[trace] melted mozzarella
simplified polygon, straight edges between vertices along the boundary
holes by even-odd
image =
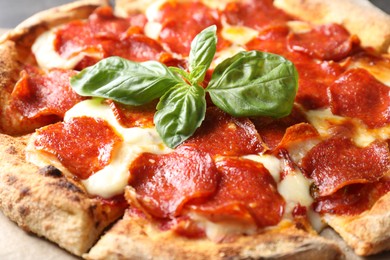
[[[196,222],[199,227],[205,230],[206,235],[211,241],[219,242],[231,235],[236,235],[241,234],[252,235],[256,233],[257,229],[256,225],[254,224],[243,223],[235,221],[229,221],[213,222],[202,216],[198,214],[194,213],[189,213],[189,217]]]
[[[224,24],[221,33],[221,34],[224,39],[228,40],[234,44],[243,46],[258,35],[258,31],[252,29],[248,27],[242,26],[232,26],[225,23]]]
[[[268,170],[276,182],[279,182],[281,169],[282,165],[281,161],[277,158],[275,156],[263,154],[264,155],[249,155],[242,157],[251,160],[262,163],[264,167]]]
[[[65,69],[73,69],[85,56],[95,57],[99,59],[104,58],[98,53],[94,53],[88,52],[90,53],[81,52],[76,55],[69,58],[65,58],[61,57],[54,47],[54,43],[56,38],[56,33],[57,27],[44,33],[37,38],[32,47],[32,51],[36,59],[39,66],[44,69],[60,68]]]
[[[296,170],[296,171],[291,172],[279,183],[278,187],[278,191],[283,197],[286,200],[287,204],[294,206],[298,203],[303,206],[309,207],[313,203],[313,199],[310,194],[310,188],[311,182],[303,176],[303,175],[300,171]]]
[[[306,112],[306,116],[309,121],[317,130],[321,136],[327,136],[330,134],[329,131],[332,126],[341,124],[349,119],[337,115],[333,115],[329,108],[328,109],[318,110],[313,110]],[[386,126],[381,128],[373,129],[369,129],[362,123],[356,119],[355,122],[358,126],[355,131],[353,136],[353,140],[357,146],[364,147],[376,140],[386,140],[390,138],[390,126]]]

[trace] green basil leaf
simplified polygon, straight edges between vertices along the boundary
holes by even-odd
[[[157,111],[154,117],[154,121],[157,131],[163,140],[169,147],[174,148],[190,137],[200,125],[204,119],[205,115],[206,107],[205,92],[203,88],[198,85],[190,86],[186,84],[179,84],[168,91],[165,95],[161,97],[160,101],[157,106]]]
[[[83,96],[92,96],[112,99],[123,104],[134,105],[139,105],[147,103],[162,96],[168,89],[183,81],[177,75],[173,73],[164,65],[156,61],[150,61],[139,63],[131,61],[118,57],[110,57],[99,62],[93,66],[85,69],[75,76],[71,78],[71,85],[76,92]]]
[[[292,62],[278,55],[255,51],[241,52],[230,58],[225,60],[216,67],[206,91],[208,91],[214,104],[231,115],[236,116],[264,116],[281,117],[286,116],[291,112],[298,86],[298,75],[295,67]]]
[[[189,56],[189,66],[191,81],[194,85],[204,80],[205,75],[207,70],[210,66],[215,54],[216,50],[216,46],[217,40],[216,31],[217,29],[215,25],[214,25],[205,29],[195,37],[191,44],[191,48]]]

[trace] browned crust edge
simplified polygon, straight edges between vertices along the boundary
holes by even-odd
[[[56,243],[61,247],[76,255],[80,255],[86,252],[96,241],[104,229],[123,214],[123,210],[103,204],[100,200],[88,197],[75,183],[68,180],[57,170],[52,168],[39,168],[25,161],[24,150],[28,136],[16,138],[0,134],[0,210],[13,221],[25,230],[46,238]]]
[[[84,257],[88,259],[192,259],[208,259],[212,260],[217,259],[343,259],[343,254],[335,243],[318,236],[314,236],[304,231],[289,227],[274,231],[266,231],[260,234],[247,236],[242,236],[231,242],[221,243],[217,243],[204,239],[189,239],[180,237],[169,231],[162,232],[153,228],[148,220],[132,217],[125,215],[124,219],[117,222],[98,242]]]
[[[77,19],[82,19],[86,18],[97,8],[101,6],[108,5],[109,0],[83,0],[73,2],[68,4],[43,11],[36,14],[21,23],[14,29],[7,32],[0,37],[0,54],[1,58],[0,63],[0,132],[15,135],[19,135],[24,134],[35,128],[40,126],[43,122],[36,122],[37,125],[27,125],[21,122],[19,114],[6,115],[6,107],[14,86],[18,79],[22,64],[30,63],[34,64],[35,60],[31,54],[31,47],[37,37],[42,33],[55,26]]]

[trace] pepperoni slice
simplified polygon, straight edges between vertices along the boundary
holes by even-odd
[[[264,227],[278,224],[282,217],[285,205],[285,201],[277,191],[276,184],[274,180],[268,171],[263,165],[250,160],[234,158],[226,158],[217,162],[217,167],[221,175],[221,179],[217,193],[208,201],[202,204],[195,203],[188,206],[194,210],[206,216],[211,220],[216,222],[227,220],[237,219],[242,223],[256,223],[258,227]]]
[[[94,173],[102,169],[110,163],[114,149],[122,140],[108,124],[104,120],[87,117],[77,117],[63,123],[57,123],[37,130],[34,143],[36,149],[49,153],[55,156],[65,168],[67,168],[72,174],[81,179],[85,179]]]
[[[290,53],[287,47],[287,42],[286,40],[289,33],[289,28],[285,25],[280,25],[278,26],[274,26],[266,28],[261,31],[258,36],[246,44],[246,47],[251,50],[257,50],[261,51],[274,53],[289,58]]]
[[[62,119],[66,111],[72,107],[77,103],[84,99],[75,93],[70,86],[69,80],[71,76],[75,75],[75,71],[71,71],[59,69],[54,69],[46,73],[33,66],[27,66],[21,73],[21,78],[16,84],[11,96],[10,104],[12,109],[19,111],[23,117],[33,120],[43,117],[51,116],[54,122]]]
[[[296,101],[308,109],[316,109],[330,106],[327,94],[327,89],[345,70],[337,63],[325,61],[317,61],[310,57],[304,53],[294,51],[287,48],[287,37],[289,30],[287,26],[274,26],[263,30],[256,38],[249,42],[246,46],[248,49],[252,49],[274,53],[281,55],[293,62],[297,69],[299,76],[299,86]]]
[[[118,56],[135,61],[158,60],[163,51],[162,46],[156,41],[142,34],[142,27],[146,20],[138,15],[127,19],[114,16],[112,9],[109,7],[103,7],[98,9],[91,15],[87,21],[74,21],[59,29],[56,33],[56,37],[54,45],[57,52],[64,58],[70,58],[81,53],[91,54],[85,57],[75,68],[80,70],[86,67],[94,64],[101,59],[111,56]]]
[[[162,29],[159,36],[160,41],[167,45],[169,49],[173,52],[180,54],[184,56],[188,56],[190,49],[191,43],[195,36],[204,29],[212,25],[216,25],[220,27],[219,15],[217,11],[209,8],[200,2],[179,2],[167,1],[160,9],[158,19],[156,20],[162,24]],[[220,49],[227,45],[226,41],[221,37],[219,37],[218,42],[217,49]],[[180,20],[177,19],[177,14],[180,14]]]
[[[314,182],[318,189],[318,196],[325,196],[330,195],[345,186],[358,183],[370,183],[378,181],[384,174],[390,170],[390,155],[388,146],[386,142],[375,142],[364,148],[357,147],[350,139],[342,137],[334,137],[320,143],[308,152],[302,161],[302,166],[308,177],[313,178]]]
[[[315,211],[324,214],[326,213],[344,215],[355,215],[360,214],[364,211],[370,209],[377,200],[384,195],[390,192],[390,179],[381,179],[380,181],[372,183],[364,184],[357,184],[349,185],[339,190],[335,193],[331,195],[319,198],[314,202],[313,207]]]
[[[184,204],[193,199],[200,199],[211,196],[216,191],[219,175],[211,158],[208,154],[189,147],[180,147],[170,154],[160,155],[145,153],[139,156],[132,164],[130,168],[131,177],[129,183],[136,191],[138,200],[147,211],[152,215],[159,218],[164,218],[176,216],[180,214]]]
[[[361,119],[369,128],[376,128],[384,126],[390,123],[390,88],[377,80],[369,73],[363,69],[351,69],[344,73],[335,83],[330,86],[329,91],[330,100],[332,113],[338,115]]]
[[[278,119],[267,117],[255,117],[250,119],[254,124],[262,140],[271,151],[278,146],[282,139],[285,134],[287,128],[296,124],[300,123],[307,122],[306,118],[301,110],[294,105],[292,112],[286,117]]]
[[[139,106],[132,106],[120,104],[112,101],[108,101],[113,112],[116,118],[121,125],[126,128],[137,127],[149,128],[154,126],[153,120],[156,109],[156,102],[149,103],[145,105]]]
[[[288,21],[294,19],[281,10],[277,8],[273,5],[273,0],[264,0],[260,1],[252,0],[251,1],[239,2],[232,2],[227,5],[223,13],[226,18],[227,22],[232,25],[242,25],[250,27],[255,29],[260,30],[267,26],[283,24]]]
[[[303,33],[293,33],[288,36],[288,46],[290,50],[306,53],[307,54],[314,58],[322,60],[331,60],[338,61],[348,56],[354,49],[354,47],[359,45],[359,41],[357,37],[351,36],[345,28],[337,24],[329,24],[315,27],[311,31]]]
[[[296,98],[296,101],[302,105],[307,109],[315,109],[324,108],[329,106],[329,99],[327,94],[327,90],[330,85],[344,72],[344,68],[336,63],[324,61],[322,62],[316,62],[310,59],[306,58],[302,56],[295,56],[295,59],[292,60],[297,69],[299,76],[298,82],[299,86]]]
[[[204,151],[213,155],[242,155],[259,153],[264,149],[262,142],[252,122],[246,118],[235,118],[215,107],[207,109],[205,120],[200,127],[191,138],[190,138],[182,145],[195,147],[200,150]]]

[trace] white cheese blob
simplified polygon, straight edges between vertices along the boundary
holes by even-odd
[[[32,46],[32,51],[35,57],[40,68],[45,69],[59,68],[66,69],[73,69],[83,58],[87,56],[94,57],[98,59],[102,59],[103,58],[100,53],[87,52],[81,52],[76,55],[69,58],[63,58],[55,49],[54,43],[56,38],[56,31],[59,28],[54,28],[42,34],[37,38]]]
[[[311,182],[303,176],[303,174],[298,170],[296,170],[288,173],[278,185],[278,191],[283,197],[286,200],[287,204],[294,206],[299,203],[300,205],[308,207],[313,203],[313,199],[310,194],[310,188]]]
[[[251,155],[243,156],[243,158],[252,160],[263,164],[263,165],[269,172],[276,182],[278,183],[280,179],[280,175],[282,167],[282,163],[279,159],[272,155],[262,154],[264,155]]]

